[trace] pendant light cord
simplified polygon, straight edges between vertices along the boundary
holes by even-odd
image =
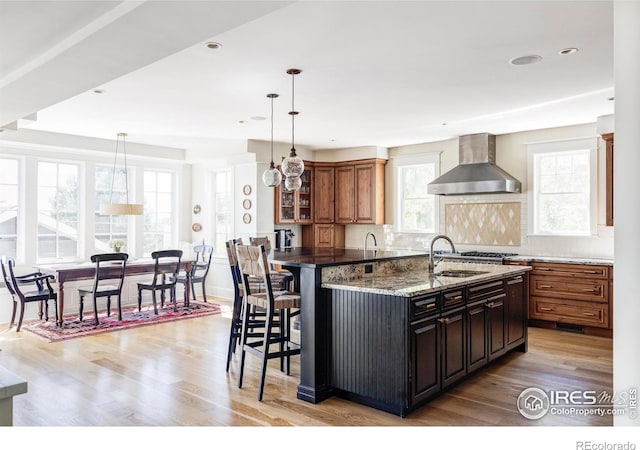
[[[128,197],[128,174],[126,152],[126,144],[125,133],[118,133],[117,137],[115,154],[114,159],[112,174],[111,190],[110,195],[109,203],[112,203],[114,188],[115,177],[117,160],[120,137],[122,137],[123,151],[124,156],[125,178],[125,191],[126,203],[129,204]]]
[[[124,172],[125,178],[125,193],[126,203],[129,204],[128,193],[128,172],[127,163],[126,142],[126,136],[127,135],[123,134],[123,146],[124,162],[125,174]]]
[[[274,168],[274,160],[273,156],[274,152],[273,147],[273,138],[274,122],[273,117],[274,119],[274,98],[275,97],[271,96],[271,146],[271,161],[270,168]]]
[[[294,101],[294,87],[295,73],[292,73],[292,101],[291,114],[290,112],[292,119],[292,151],[295,152],[294,138],[295,122],[295,115],[297,114],[295,110]]]

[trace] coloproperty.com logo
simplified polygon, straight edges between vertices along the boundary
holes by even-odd
[[[617,416],[627,414],[632,418],[638,417],[638,389],[634,387],[625,390],[612,392],[608,391],[582,390],[545,390],[535,387],[529,387],[522,391],[517,400],[517,408],[523,417],[533,420],[539,419],[548,414],[556,415],[605,416]]]

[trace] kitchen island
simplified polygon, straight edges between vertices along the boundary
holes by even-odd
[[[336,249],[296,249],[289,252],[273,252],[271,261],[293,271],[302,297],[300,380],[297,397],[315,403],[336,395],[403,416],[435,396],[444,389],[511,349],[526,351],[526,277],[521,276],[530,268],[526,266],[508,266],[441,263],[433,275],[427,272],[428,255],[420,252],[389,252]]]

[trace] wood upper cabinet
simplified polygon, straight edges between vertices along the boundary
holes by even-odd
[[[314,223],[334,223],[334,203],[334,169],[333,165],[329,166],[314,165],[314,181],[313,185],[314,195]]]
[[[384,167],[387,161],[378,159],[371,160],[354,161],[336,164],[335,173],[335,223],[384,224]]]
[[[606,146],[606,173],[605,177],[606,183],[606,194],[605,198],[606,208],[606,226],[614,226],[613,217],[613,166],[614,162],[613,158],[614,148],[614,133],[608,133],[606,134],[602,134],[602,138],[605,142]]]
[[[309,224],[313,223],[313,193],[314,189],[313,184],[313,169],[310,163],[305,162],[305,169],[301,177],[302,181],[302,185],[300,189],[295,191],[284,191],[284,178],[280,185],[274,189],[275,224],[291,224],[295,223],[304,224]]]

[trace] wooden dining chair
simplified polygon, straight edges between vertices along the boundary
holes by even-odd
[[[141,310],[142,298],[142,292],[146,290],[151,291],[154,309],[154,313],[158,315],[156,292],[160,290],[161,300],[161,307],[164,307],[165,297],[165,291],[169,291],[170,299],[173,303],[174,311],[177,311],[176,286],[181,264],[182,250],[163,250],[153,252],[151,255],[155,262],[153,279],[151,283],[138,283],[138,309]]]
[[[83,318],[84,300],[85,296],[92,295],[94,308],[95,326],[99,325],[97,302],[97,298],[107,297],[107,315],[110,316],[111,312],[111,296],[117,296],[118,320],[122,322],[122,315],[121,296],[128,257],[128,253],[107,253],[105,254],[96,254],[91,256],[91,261],[96,265],[93,285],[89,287],[82,287],[78,289],[79,295],[79,319],[81,322]],[[117,284],[104,284],[105,279],[110,282],[117,279]]]
[[[52,300],[54,304],[56,323],[58,319],[57,300],[57,294],[51,286],[50,281],[56,278],[52,275],[44,275],[39,272],[35,272],[20,276],[16,276],[14,272],[15,261],[12,257],[3,256],[0,260],[1,269],[5,285],[12,297],[14,303],[12,316],[10,327],[14,324],[17,307],[17,303],[20,302],[20,315],[16,331],[20,332],[24,317],[25,307],[26,303],[39,302],[39,318],[42,319],[43,313],[43,303],[45,320],[48,321],[48,315],[49,301]]]
[[[192,265],[190,277],[192,295],[194,300],[196,300],[195,283],[201,283],[202,289],[202,293],[204,302],[207,302],[206,291],[206,279],[209,271],[213,253],[213,246],[202,244],[194,247],[195,257],[195,261]],[[177,279],[177,282],[183,284],[188,280],[186,274],[180,274]]]
[[[300,345],[290,340],[290,327],[293,308],[299,309],[301,302],[300,294],[290,292],[278,292],[273,290],[268,262],[264,246],[243,245],[235,244],[239,270],[244,290],[242,334],[241,341],[242,353],[238,387],[242,388],[246,352],[262,358],[262,364],[258,395],[258,400],[262,402],[268,360],[274,358],[280,358],[283,371],[283,359],[286,363],[286,375],[290,374],[290,356],[300,355]],[[252,340],[250,334],[250,305],[264,308],[265,312],[264,321],[264,334],[256,340]],[[252,291],[249,277],[261,277],[266,288],[264,292],[256,293]],[[278,347],[277,352],[271,349],[275,343]]]

